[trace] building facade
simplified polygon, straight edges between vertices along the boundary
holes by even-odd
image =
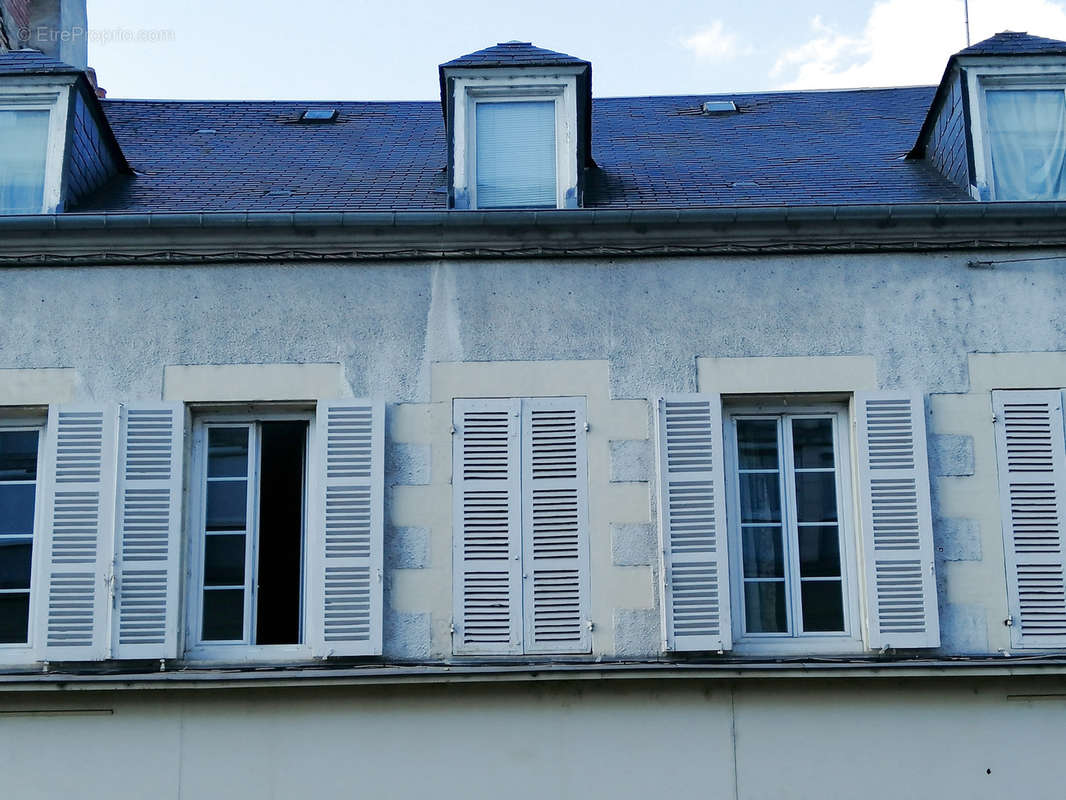
[[[1062,413],[1066,360],[1062,155],[1051,130],[1066,77],[1066,43],[1004,33],[952,58],[940,88],[592,101],[589,62],[512,42],[441,65],[442,104],[236,104],[99,100],[83,67],[46,52],[0,52],[0,120],[23,155],[0,157],[0,511],[0,783],[11,797],[290,797],[302,791],[393,796],[640,797],[663,789],[710,797],[1059,796],[1057,754],[1066,709],[1066,601],[1061,544],[1066,468]]]

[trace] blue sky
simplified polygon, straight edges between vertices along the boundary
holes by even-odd
[[[91,62],[111,97],[234,99],[432,100],[438,93],[436,66],[441,62],[500,41],[519,39],[588,59],[594,64],[594,93],[598,96],[735,92],[785,88],[838,88],[936,83],[948,56],[965,45],[963,0],[748,0],[744,3],[690,0],[538,0],[532,3],[506,3],[499,0],[399,0],[389,3],[354,0],[224,0],[159,3],[142,0],[88,0]],[[1066,40],[1066,0],[970,0],[972,40],[1009,28]]]

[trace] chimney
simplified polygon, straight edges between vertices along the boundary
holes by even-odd
[[[20,46],[37,50],[82,70],[87,69],[87,23],[86,0],[15,0],[2,0],[7,5],[28,7],[28,18],[27,35]]]

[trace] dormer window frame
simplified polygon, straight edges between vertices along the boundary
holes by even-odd
[[[554,67],[517,70],[493,69],[491,76],[476,70],[453,70],[453,139],[452,190],[455,208],[478,210],[508,210],[502,207],[480,208],[477,199],[477,160],[476,156],[477,126],[476,118],[477,106],[482,103],[551,101],[555,104],[555,151],[556,176],[555,209],[576,208],[578,192],[577,70],[569,70]]]
[[[47,86],[37,82],[10,84],[5,81],[0,94],[0,111],[45,111],[49,113],[45,151],[45,173],[43,177],[43,193],[41,206],[36,213],[56,213],[62,205],[64,164],[68,135],[68,121],[71,88],[70,84],[57,86],[53,80]],[[6,213],[0,208],[0,217]]]
[[[970,129],[974,175],[970,193],[974,200],[996,201],[990,138],[987,95],[989,91],[1004,90],[1056,90],[1066,92],[1066,71],[1061,57],[1043,58],[1036,64],[1030,56],[1025,64],[1015,63],[992,64],[986,63],[968,63],[960,59],[966,82],[966,90],[972,111]]]

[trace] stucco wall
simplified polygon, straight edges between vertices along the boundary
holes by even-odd
[[[1055,262],[1015,263],[988,270],[969,269],[966,262],[987,254],[944,254],[511,261],[472,261],[125,268],[6,268],[0,275],[0,368],[71,368],[62,399],[141,401],[161,398],[167,365],[284,362],[341,363],[352,394],[389,402],[387,452],[386,653],[419,659],[445,653],[443,626],[451,610],[446,581],[432,571],[451,568],[446,533],[418,515],[428,496],[445,504],[448,405],[439,365],[500,361],[592,361],[581,385],[603,398],[603,408],[622,408],[617,401],[636,401],[598,445],[610,475],[596,477],[622,500],[623,513],[591,531],[606,570],[618,577],[615,606],[601,609],[599,624],[608,626],[602,652],[620,656],[646,655],[657,647],[651,477],[646,401],[662,393],[697,389],[697,358],[856,355],[880,388],[915,388],[929,395],[970,391],[969,353],[1066,350],[1066,289]],[[1005,591],[999,521],[987,515],[975,521],[964,510],[971,491],[950,476],[967,471],[970,450],[987,451],[982,432],[941,423],[932,415],[930,437],[937,547],[943,560],[978,565],[940,570],[944,652],[979,653],[999,650]],[[481,390],[509,393],[506,366],[479,378]]]
[[[342,797],[428,798],[644,798],[660,796],[834,800],[935,797],[998,798],[1009,796],[1051,800],[1062,796],[1060,756],[1065,695],[1060,681],[821,682],[813,679],[800,682],[594,682],[563,684],[470,685],[205,691],[135,691],[58,693],[0,696],[0,772],[4,796],[26,800],[62,797],[133,799]]]

